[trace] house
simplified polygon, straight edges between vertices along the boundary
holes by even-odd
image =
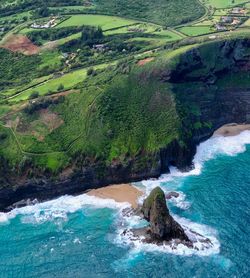
[[[93,49],[100,51],[104,51],[106,48],[107,47],[103,44],[95,44],[97,45],[93,45]]]
[[[66,59],[68,58],[69,54],[67,53],[62,53],[63,58]]]
[[[233,18],[229,16],[223,16],[220,18],[220,22],[226,24],[231,24],[233,22]]]
[[[31,28],[37,29],[40,28],[40,25],[36,23],[33,23],[31,26]]]
[[[42,24],[40,24],[36,23],[36,22],[31,25],[31,28],[38,29],[47,29],[53,27],[57,25],[56,20],[58,18],[54,17],[46,23]]]
[[[224,31],[228,29],[224,26],[220,24],[215,24],[215,27],[217,31]]]
[[[245,15],[246,14],[246,10],[240,7],[236,7],[232,9],[231,13],[234,14],[241,15]]]
[[[241,22],[242,21],[238,18],[234,18],[232,23],[230,24],[233,25],[239,25]]]

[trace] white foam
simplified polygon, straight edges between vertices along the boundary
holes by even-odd
[[[58,219],[67,221],[67,213],[73,213],[87,206],[91,206],[95,208],[108,208],[115,209],[121,212],[123,209],[132,206],[128,203],[118,203],[111,199],[103,199],[93,196],[83,194],[78,196],[71,196],[67,195],[50,201],[45,202],[14,209],[7,213],[0,213],[0,222],[6,222],[10,219],[16,217],[17,215],[21,215],[22,223],[43,223],[47,221],[54,221]]]
[[[186,196],[183,192],[179,191],[174,191],[180,196],[176,197],[172,197],[172,198],[168,200],[168,203],[172,203],[175,206],[183,210],[186,210],[190,208],[191,204],[190,202],[186,200]]]
[[[119,229],[117,236],[114,240],[116,244],[122,245],[126,245],[131,247],[129,257],[136,255],[141,252],[161,252],[185,256],[197,255],[200,256],[208,256],[220,253],[220,244],[216,237],[216,231],[210,227],[203,225],[195,223],[187,219],[178,217],[174,215],[174,218],[181,224],[189,238],[193,242],[193,247],[189,247],[181,243],[176,243],[173,239],[170,243],[161,245],[145,243],[143,241],[144,237],[135,237],[133,233],[128,230],[125,235],[123,234],[124,226]],[[204,239],[208,239],[208,241],[204,241]],[[129,225],[127,228],[129,229]]]
[[[9,219],[7,214],[5,213],[0,213],[0,223],[8,223]]]
[[[161,175],[160,179],[153,179],[145,180],[141,182],[145,186],[145,190],[147,196],[151,190],[157,186],[159,186],[164,182],[168,182],[173,181],[177,178],[187,177],[193,175],[200,175],[205,162],[214,159],[220,155],[234,156],[238,154],[246,151],[246,145],[250,144],[250,131],[246,130],[237,135],[225,137],[223,136],[215,136],[202,143],[198,145],[196,154],[193,160],[194,169],[188,172],[181,172],[175,167],[170,167],[170,173]]]
[[[184,218],[181,218],[175,215],[174,217],[178,223],[180,223],[189,237],[193,241],[194,248],[190,248],[182,244],[165,245],[159,246],[155,244],[146,244],[142,242],[143,238],[135,238],[132,233],[128,233],[124,236],[121,229],[116,239],[116,243],[133,246],[130,255],[137,255],[140,251],[155,252],[165,252],[180,255],[192,255],[194,254],[202,256],[206,256],[219,253],[220,249],[220,244],[216,237],[216,231],[205,225],[198,224]],[[151,179],[143,181],[141,183],[140,189],[144,189],[144,198],[150,193],[152,189],[166,182],[176,183],[176,187],[182,183],[180,178],[186,177],[192,175],[198,175],[201,173],[204,163],[209,160],[214,159],[220,155],[234,156],[238,154],[246,151],[246,145],[250,143],[250,131],[244,131],[238,135],[227,137],[218,136],[210,138],[210,139],[200,144],[197,148],[197,152],[193,161],[194,165],[194,169],[188,172],[183,173],[174,167],[170,167],[170,174],[164,174],[158,179]],[[190,203],[186,201],[186,197],[184,193],[177,191],[179,193],[179,197],[170,199],[169,202],[172,202],[176,206],[183,209],[187,209],[190,207]],[[139,221],[139,219],[131,219],[131,223],[127,225],[128,229],[136,225],[134,222]],[[210,240],[211,244],[204,242],[204,237]],[[165,193],[169,193],[168,192],[166,187],[162,187]],[[129,218],[125,221],[129,223]],[[139,202],[142,202],[142,197]]]
[[[215,158],[219,155],[223,155],[234,156],[240,153],[242,153],[246,151],[246,145],[250,143],[250,131],[244,131],[238,135],[234,136],[222,137],[224,136],[217,136],[213,137],[206,141],[200,144],[197,149],[197,152],[193,160],[195,167],[194,173],[199,174],[200,174],[203,164],[207,161]]]

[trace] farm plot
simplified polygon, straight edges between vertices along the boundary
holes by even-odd
[[[175,41],[181,39],[181,36],[176,33],[169,30],[164,30],[161,26],[153,24],[144,23],[140,23],[132,26],[128,26],[115,29],[104,32],[105,35],[115,35],[131,33],[132,34],[136,34],[136,38],[130,39],[130,41],[145,41],[150,42],[151,40],[153,44],[157,44],[158,43]],[[144,36],[147,35],[146,37]]]
[[[85,14],[87,15],[75,15],[71,16],[68,20],[65,21],[60,24],[58,24],[56,28],[59,28],[72,26],[89,25],[98,27],[99,25],[103,30],[103,31],[107,30],[124,26],[131,25],[136,23],[136,21],[122,18],[118,17],[101,15],[89,15]]]
[[[19,94],[9,99],[10,102],[17,102],[29,99],[31,95],[35,92],[36,92],[41,96],[47,95],[49,94],[58,92],[58,91],[61,86],[61,90],[67,90],[71,89],[78,84],[84,80],[87,76],[87,72],[88,68],[83,68],[85,69],[81,69],[70,72],[61,76],[57,78],[51,79],[42,84],[27,90],[26,90]],[[98,69],[102,69],[110,65],[114,64],[115,63],[112,63],[108,64],[101,64],[94,67],[93,68],[97,70]]]
[[[8,37],[1,46],[2,47],[11,51],[16,52],[22,53],[26,55],[31,55],[39,53],[40,50],[38,46],[34,45],[26,36],[20,35],[12,35]]]
[[[240,26],[244,27],[250,27],[250,19],[246,20],[248,21],[245,21],[243,25]]]
[[[225,8],[235,6],[248,2],[247,0],[233,0],[235,1],[229,0],[205,0],[202,2],[208,6],[211,6],[215,8]]]
[[[182,33],[189,36],[197,36],[211,33],[215,32],[215,29],[210,26],[187,26],[179,28],[177,30]]]

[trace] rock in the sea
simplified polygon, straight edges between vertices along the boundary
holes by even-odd
[[[156,187],[145,200],[142,207],[142,212],[146,220],[150,222],[150,228],[152,237],[157,240],[164,240],[179,239],[183,241],[189,241],[189,240],[183,229],[173,218],[170,214],[167,206],[164,193],[160,187]]]
[[[180,194],[177,192],[171,191],[173,192],[168,192],[170,193],[166,194],[166,199],[169,199],[167,200],[174,198],[178,198]]]

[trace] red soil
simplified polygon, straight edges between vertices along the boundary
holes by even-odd
[[[40,50],[38,46],[34,45],[26,36],[20,35],[12,35],[8,37],[1,47],[9,50],[14,52],[18,52],[22,53],[26,55],[31,55],[39,53]]]
[[[146,58],[142,60],[138,61],[137,65],[138,64],[140,66],[142,66],[149,62],[153,61],[155,59],[152,57],[148,58]]]

